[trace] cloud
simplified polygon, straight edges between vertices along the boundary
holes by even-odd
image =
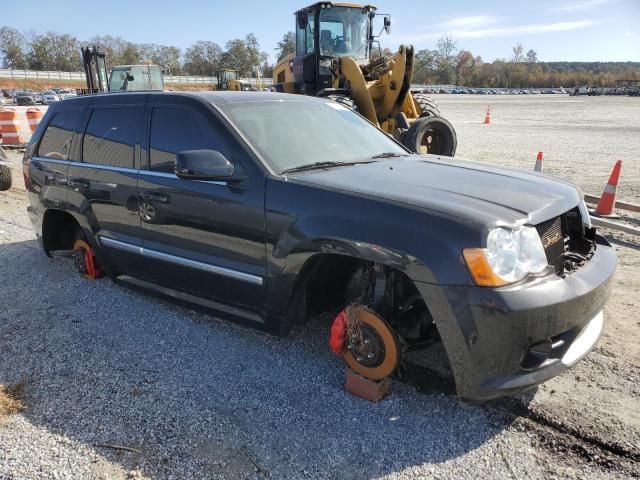
[[[533,24],[503,27],[472,29],[462,28],[450,30],[443,30],[430,32],[402,37],[399,41],[405,43],[415,43],[437,39],[446,34],[451,36],[456,39],[481,38],[501,37],[536,34],[562,32],[586,28],[594,25],[599,22],[592,20],[578,20],[580,21],[559,22],[544,24]]]
[[[552,11],[571,12],[593,9],[594,8],[607,3],[610,3],[611,0],[585,0],[587,1],[575,2],[553,8]]]
[[[429,27],[431,28],[436,27],[436,28],[451,29],[476,27],[475,28],[494,24],[498,22],[498,17],[490,15],[478,15],[474,16],[456,17]]]

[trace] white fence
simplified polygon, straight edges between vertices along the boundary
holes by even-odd
[[[82,72],[41,71],[4,69],[0,69],[0,78],[8,78],[16,80],[33,79],[40,79],[56,81],[73,80],[85,80],[85,74]],[[171,76],[165,75],[164,80],[166,84],[213,84],[217,83],[216,77],[198,76]],[[259,81],[254,78],[244,78],[240,80],[255,85],[259,83],[266,87],[272,85],[272,79],[262,79]]]

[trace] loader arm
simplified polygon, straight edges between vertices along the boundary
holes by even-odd
[[[357,62],[352,57],[343,57],[339,59],[340,83],[343,85],[348,85],[351,92],[351,96],[355,102],[361,115],[376,125],[378,125],[378,117],[374,103],[361,69]]]

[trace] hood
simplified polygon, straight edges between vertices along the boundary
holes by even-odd
[[[299,173],[288,176],[289,180],[405,204],[487,225],[528,223],[534,225],[559,215],[575,207],[582,199],[575,185],[542,174],[443,157],[413,155],[408,157],[388,159],[372,163]]]

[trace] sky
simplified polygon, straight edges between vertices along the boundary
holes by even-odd
[[[391,34],[381,37],[382,46],[394,49],[401,44],[413,44],[417,49],[434,48],[439,37],[446,33],[457,40],[459,48],[466,49],[488,61],[511,57],[511,47],[521,42],[525,51],[534,49],[540,61],[640,61],[640,0],[539,0],[535,1],[473,0],[381,0],[374,2],[379,12],[392,14]],[[198,0],[161,1],[155,0],[108,0],[96,3],[85,0],[65,0],[52,9],[50,0],[8,0],[3,3],[0,23],[25,31],[70,33],[82,41],[97,35],[119,36],[136,43],[153,43],[178,46],[184,50],[199,39],[213,41],[224,47],[226,41],[252,33],[256,35],[263,50],[274,58],[277,43],[287,31],[294,29],[293,12],[308,4],[301,1],[283,0],[276,2],[249,0],[232,1]]]

